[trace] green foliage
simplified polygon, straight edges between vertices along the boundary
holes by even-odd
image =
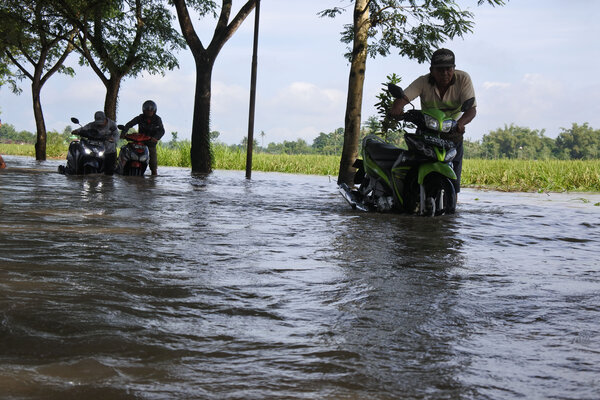
[[[178,49],[186,47],[182,37],[172,26],[173,14],[163,0],[113,0],[99,2],[95,0],[51,0],[58,13],[68,20],[69,24],[78,29],[79,35],[75,43],[77,51],[81,54],[80,65],[91,65],[98,75],[105,74],[136,77],[143,72],[154,74],[163,74],[165,69],[173,69],[178,67],[178,61],[174,54]]]
[[[369,7],[370,25],[368,35],[367,51],[370,57],[374,58],[378,55],[385,56],[389,55],[392,49],[397,49],[401,55],[423,62],[427,60],[434,50],[440,47],[442,43],[456,37],[462,37],[473,30],[473,12],[462,10],[454,0],[370,0]],[[347,0],[345,6],[327,9],[318,13],[323,17],[335,17],[347,10],[354,1]],[[349,24],[344,27],[341,38],[342,43],[350,44],[354,41],[355,26]],[[478,0],[478,4],[503,5],[504,0]],[[345,56],[351,60],[352,54],[350,49]]]
[[[555,140],[544,135],[544,131],[532,130],[528,128],[511,125],[491,132],[483,136],[480,142],[465,141],[465,158],[474,158],[497,159],[501,158],[514,159],[560,159],[564,160],[591,159],[600,159],[600,130],[594,130],[586,123],[582,125],[575,124],[569,129],[563,129]]]
[[[36,142],[36,137],[33,133],[26,131],[16,131],[13,125],[4,123],[0,128],[0,142],[5,143],[28,143],[32,144]]]
[[[321,132],[318,137],[313,140],[312,149],[316,154],[333,155],[340,155],[342,150],[343,143],[344,137],[344,128],[339,128],[334,131],[328,134]]]
[[[550,192],[573,191],[600,191],[600,160],[586,161],[540,160],[510,160],[506,159],[492,160],[471,159],[464,161],[462,177],[462,185],[467,186],[473,186],[508,191]]]
[[[481,145],[482,156],[486,158],[539,159],[544,159],[551,158],[554,151],[554,141],[544,135],[544,130],[540,131],[518,126],[512,125],[491,132],[483,137]]]
[[[14,91],[18,90],[15,82],[26,78],[35,81],[39,80],[41,87],[49,77],[56,72],[64,73],[72,76],[75,71],[63,65],[64,60],[71,50],[67,40],[74,35],[74,30],[69,28],[64,19],[56,13],[49,1],[23,0],[4,0],[0,6],[0,59],[0,83],[10,83]]]
[[[15,73],[11,68],[11,62],[5,52],[0,48],[0,89],[5,86],[8,86],[12,92],[16,94],[21,94],[22,90],[18,85],[17,81],[17,77]]]
[[[400,131],[400,123],[397,119],[393,118],[389,115],[389,112],[395,99],[387,89],[388,83],[394,84],[398,84],[401,82],[401,78],[394,73],[393,74],[386,76],[387,82],[382,83],[383,88],[381,92],[376,96],[379,101],[375,105],[381,120],[381,135],[385,138],[389,132]]]
[[[594,130],[585,123],[581,126],[574,123],[570,129],[563,128],[556,140],[556,152],[559,158],[566,159],[596,159],[600,158],[600,130]]]

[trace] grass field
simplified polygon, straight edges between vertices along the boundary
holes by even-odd
[[[467,187],[474,187],[508,191],[539,192],[554,192],[573,191],[600,192],[600,160],[572,161],[546,160],[511,160],[505,159],[493,160],[472,159],[463,161],[462,186]],[[253,155],[253,170],[259,171],[338,176],[339,156],[270,154],[258,153]],[[213,146],[214,169],[245,170],[246,151],[233,151],[224,146]],[[165,166],[190,167],[190,143],[184,143],[176,148],[158,147],[158,163]],[[0,144],[0,154],[21,155],[35,157],[34,145]],[[47,158],[66,159],[67,145],[61,144],[47,146]]]

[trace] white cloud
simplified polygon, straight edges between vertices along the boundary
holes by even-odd
[[[486,90],[499,88],[500,89],[505,89],[510,87],[511,85],[510,83],[504,82],[489,82],[485,81],[482,86]]]
[[[339,90],[327,88],[322,88],[313,83],[305,82],[293,82],[277,93],[268,104],[282,111],[293,112],[300,110],[305,114],[314,114],[319,115],[338,110],[340,106],[344,103],[345,94]]]

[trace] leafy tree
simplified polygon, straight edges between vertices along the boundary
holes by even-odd
[[[4,50],[0,50],[0,88],[8,85],[13,93],[20,94],[21,90],[18,85],[17,80],[15,74],[11,69],[12,62],[11,61]],[[4,29],[0,28],[0,34],[3,34],[2,30]],[[0,13],[0,19],[2,16]]]
[[[241,147],[245,150],[247,149],[248,145],[248,137],[246,136],[244,136],[241,142]],[[255,139],[253,139],[253,148],[257,148],[258,146],[258,141]]]
[[[481,158],[485,158],[482,149],[481,143],[478,141],[471,141],[465,138],[463,142],[464,152],[464,158],[467,159]]]
[[[4,0],[0,6],[0,19],[2,23],[0,27],[0,74],[2,83],[7,82],[13,86],[13,91],[16,91],[16,81],[26,79],[31,80],[31,88],[34,116],[36,124],[37,137],[35,146],[36,160],[46,160],[47,135],[41,102],[41,91],[44,84],[57,72],[73,75],[73,70],[65,67],[63,63],[73,48],[68,42],[76,33],[75,29],[70,29],[62,17],[57,16],[54,9],[46,1],[24,0]]]
[[[343,128],[339,128],[334,131],[328,134],[321,132],[318,137],[313,140],[312,148],[316,154],[332,155],[340,155],[343,144],[344,131]]]
[[[367,121],[363,123],[363,129],[367,135],[370,134],[374,134],[381,133],[382,129],[382,125],[381,121],[376,117],[378,116],[370,116],[367,120]]]
[[[489,156],[504,158],[523,158],[527,159],[546,158],[550,158],[554,149],[554,145],[553,140],[544,136],[544,130],[540,131],[518,126],[512,125],[491,132],[483,137],[482,142],[482,152]]]
[[[218,131],[211,131],[210,134],[210,141],[212,142],[216,142],[218,139],[220,135],[220,132]]]
[[[283,152],[283,144],[281,143],[276,143],[272,142],[268,144],[265,150],[266,153],[273,154],[282,154]]]
[[[104,1],[92,0],[51,0],[57,9],[78,31],[77,39],[72,42],[81,56],[80,63],[89,65],[103,83],[106,89],[104,111],[109,118],[116,120],[118,94],[122,80],[127,77],[137,77],[143,72],[154,74],[164,74],[165,69],[172,70],[180,65],[174,53],[185,46],[185,42],[181,36],[172,26],[173,15],[163,0],[108,0]]]
[[[225,44],[234,34],[245,19],[256,6],[258,0],[247,0],[230,22],[233,0],[222,0],[219,14],[216,13],[217,5],[215,0],[172,0],[177,12],[179,23],[184,37],[189,46],[195,61],[196,69],[196,83],[194,105],[194,111],[192,127],[191,163],[193,172],[207,173],[212,170],[212,161],[210,135],[210,110],[212,69],[220,51]],[[217,22],[211,42],[205,47],[196,32],[189,14],[188,5],[194,8],[201,16],[212,15],[217,17]]]
[[[36,135],[30,132],[26,131],[22,131],[18,132],[12,124],[3,123],[0,129],[0,142],[7,143],[35,143]]]
[[[600,158],[600,130],[594,130],[585,123],[581,126],[574,123],[570,129],[563,128],[556,140],[556,148],[559,158],[576,159],[595,159]]]
[[[267,134],[263,131],[262,130],[260,134],[261,138],[261,147],[265,146],[264,145],[264,139],[266,135]]]
[[[346,55],[350,62],[349,84],[345,120],[345,135],[338,179],[338,183],[352,183],[355,170],[352,166],[358,154],[362,99],[367,57],[388,56],[392,49],[397,49],[399,54],[422,62],[426,61],[433,51],[445,41],[472,31],[473,23],[473,13],[461,9],[453,0],[345,0],[346,6],[328,9],[321,12],[322,16],[334,17],[343,12],[354,2],[353,23],[346,26],[342,34],[342,42],[353,45]],[[477,4],[503,5],[505,0],[478,0]]]

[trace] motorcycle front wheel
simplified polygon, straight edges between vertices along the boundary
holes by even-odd
[[[425,179],[423,184],[424,186],[427,199],[432,199],[433,207],[433,214],[437,215],[448,214],[454,214],[456,210],[456,198],[457,200],[455,189],[450,179],[444,176],[437,174],[430,174]]]

